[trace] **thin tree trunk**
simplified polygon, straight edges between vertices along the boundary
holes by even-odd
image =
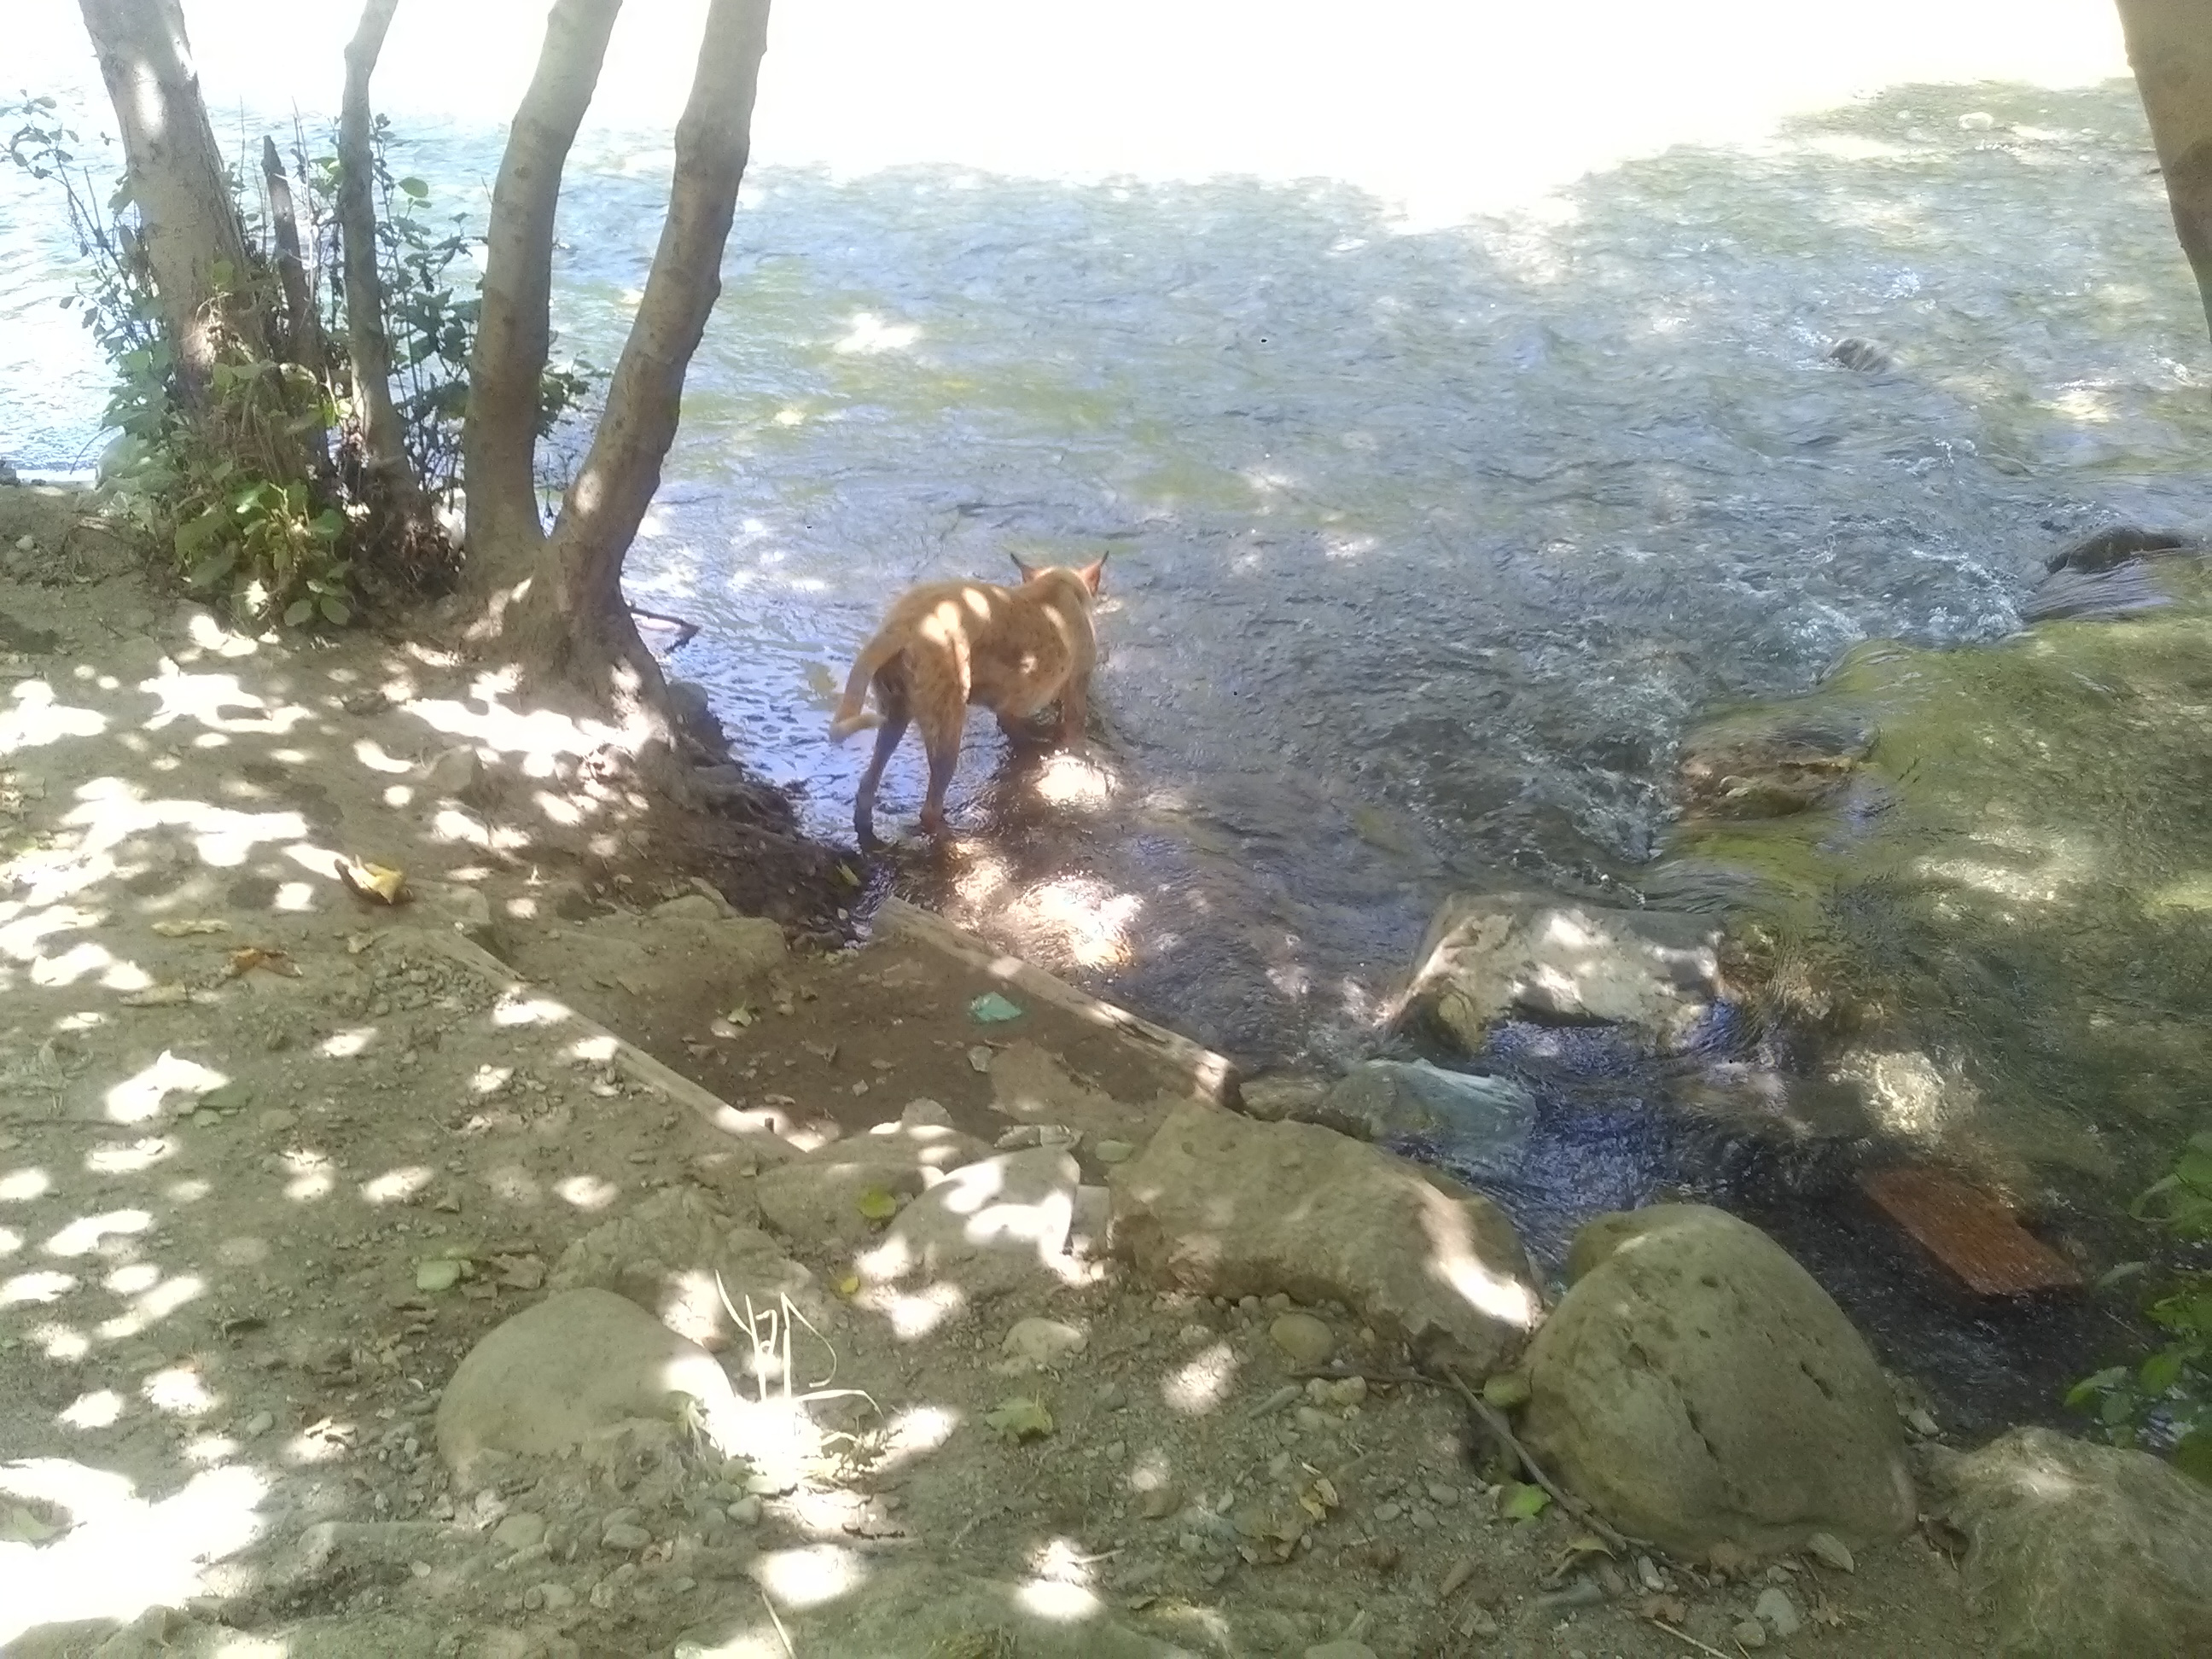
[[[463,439],[468,545],[473,554],[536,545],[543,538],[533,472],[544,372],[550,348],[550,266],[556,214],[565,160],[593,92],[621,0],[555,0],[534,78],[517,112],[494,191],[478,326],[471,363],[470,400]]]
[[[283,355],[290,361],[301,365],[319,377],[327,371],[327,362],[303,259],[295,207],[288,177],[273,138],[264,136],[262,165],[270,206],[270,221],[276,248],[276,263],[288,313]]]
[[[412,518],[421,514],[421,491],[404,449],[402,424],[391,392],[392,357],[378,259],[374,185],[373,123],[368,89],[398,0],[368,0],[356,34],[345,51],[346,71],[338,143],[339,176],[336,205],[342,245],[352,383],[362,420],[372,494],[382,492],[387,507]]]
[[[621,598],[623,561],[660,481],[660,468],[677,431],[685,374],[720,290],[720,266],[749,152],[750,122],[766,39],[769,0],[712,0],[690,96],[677,128],[670,207],[637,314],[611,381],[604,414],[548,544],[538,553],[504,545],[492,550],[487,576],[514,601],[504,633],[525,664],[623,703],[635,697],[658,701],[662,678]]]
[[[189,408],[204,409],[210,376],[228,337],[257,358],[268,356],[268,335],[247,284],[246,249],[225,169],[204,108],[179,0],[81,0],[81,9],[118,118],[133,197],[143,225],[140,239],[176,363],[181,394]]]
[[[2207,315],[2208,329],[2212,329],[2212,0],[2117,0],[2128,50],[2156,149],[2180,246],[2195,274]]]

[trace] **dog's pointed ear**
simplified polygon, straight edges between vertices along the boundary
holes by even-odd
[[[1077,574],[1086,587],[1094,596],[1099,592],[1103,580],[1103,575],[1109,555],[1102,554],[1099,558],[1078,570]]]
[[[1008,556],[1019,574],[1021,580],[1025,583],[1034,580],[1038,574],[1037,569],[1024,562],[1019,556],[1010,553]]]

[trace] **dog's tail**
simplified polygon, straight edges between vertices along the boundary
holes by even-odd
[[[854,665],[829,729],[830,742],[841,743],[858,731],[882,725],[882,716],[866,708],[866,690],[878,672],[904,648],[901,642],[887,632],[877,635],[862,649]]]

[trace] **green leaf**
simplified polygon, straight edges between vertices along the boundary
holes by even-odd
[[[2185,1474],[2201,1482],[2212,1484],[2212,1429],[2199,1428],[2185,1436],[2176,1447],[2173,1455],[2174,1464]]]
[[[226,546],[192,568],[187,577],[188,585],[203,587],[210,586],[231,572],[236,562],[236,549]]]
[[[397,180],[397,187],[410,198],[418,201],[427,199],[429,194],[429,188],[426,182],[418,177],[410,176]]]
[[[1524,1483],[1508,1483],[1502,1492],[1500,1502],[1500,1513],[1504,1518],[1519,1521],[1534,1521],[1551,1503],[1550,1494],[1540,1486]]]
[[[1027,1397],[1017,1396],[1008,1398],[986,1414],[985,1421],[990,1427],[1018,1443],[1053,1434],[1055,1425],[1049,1413],[1040,1402]]]
[[[2065,1402],[2070,1409],[2084,1409],[2099,1397],[2125,1382],[2130,1374],[2125,1367],[2114,1366],[2105,1369],[2076,1382],[2066,1395]]]
[[[349,609],[342,599],[331,595],[325,595],[320,599],[319,607],[325,617],[333,625],[344,626],[349,621],[350,614]]]
[[[2184,1355],[2178,1348],[2169,1347],[2153,1354],[2142,1362],[2139,1374],[2140,1387],[2146,1395],[2158,1396],[2166,1394],[2179,1379],[2184,1367]]]
[[[314,607],[312,601],[303,599],[295,601],[287,607],[283,614],[283,621],[287,626],[297,627],[305,623],[313,615]]]
[[[886,1222],[897,1213],[897,1205],[895,1196],[888,1190],[879,1188],[870,1188],[860,1193],[857,1203],[859,1212],[870,1221]]]

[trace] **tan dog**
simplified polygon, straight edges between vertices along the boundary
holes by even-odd
[[[874,752],[857,788],[854,823],[862,847],[873,847],[872,806],[880,776],[911,721],[920,725],[930,775],[920,825],[927,835],[943,832],[945,797],[957,767],[968,706],[977,703],[993,710],[1009,738],[1020,738],[1024,722],[1058,699],[1061,744],[1079,745],[1086,726],[1088,684],[1097,654],[1091,611],[1106,563],[1103,556],[1085,567],[1036,568],[1013,559],[1023,580],[1012,588],[973,580],[924,585],[901,596],[855,661],[830,730],[834,742],[872,724],[880,726]],[[881,716],[870,715],[863,706],[872,682]]]

